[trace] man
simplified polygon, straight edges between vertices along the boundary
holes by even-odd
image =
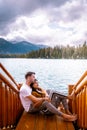
[[[74,121],[78,118],[77,117],[76,115],[69,115],[59,111],[54,105],[52,105],[48,96],[47,97],[39,98],[36,97],[31,94],[32,90],[32,87],[31,89],[30,84],[34,82],[35,78],[35,73],[33,72],[28,72],[25,76],[26,81],[22,86],[20,90],[20,96],[21,102],[26,112],[30,112],[31,113],[43,110],[46,108],[47,109],[52,113],[60,116],[64,119],[68,121]],[[37,106],[39,107],[36,107]]]

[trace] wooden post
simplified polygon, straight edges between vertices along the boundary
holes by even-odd
[[[85,128],[87,128],[87,88],[86,86],[86,90],[85,101]]]
[[[0,128],[4,127],[3,126],[3,123],[2,120],[3,122],[2,117],[2,105],[0,105]],[[2,81],[0,79],[0,104],[2,104]]]
[[[75,85],[68,85],[68,94],[69,96],[72,92],[73,90],[73,86]],[[72,100],[69,100],[69,108],[72,113],[73,106],[72,105]]]
[[[79,97],[79,123],[80,129],[82,126],[81,127],[82,120],[82,92],[80,92]]]
[[[14,102],[13,97],[13,91],[11,89],[11,97],[12,107],[11,111],[12,109],[12,113],[11,124],[11,128],[13,128],[14,120],[13,119],[13,115],[14,111],[13,106]]]
[[[82,92],[82,124],[81,124],[84,129],[85,127],[85,93],[86,95],[85,91],[86,93],[85,89],[85,87]]]
[[[2,89],[2,115],[3,125],[3,129],[5,129],[7,127],[6,116],[7,113],[6,106],[5,93],[5,84],[3,84]]]

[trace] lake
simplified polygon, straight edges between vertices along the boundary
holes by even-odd
[[[38,79],[40,86],[41,86],[46,89],[51,89],[56,90],[65,94],[67,94],[68,89],[68,84],[75,84],[86,70],[87,70],[87,60],[83,60],[63,59],[23,59],[17,58],[19,59],[13,58],[15,59],[10,58],[10,59],[5,58],[5,59],[0,58],[0,62],[2,63],[15,79],[18,83],[26,82],[25,81],[24,76],[27,71],[34,71],[36,74],[36,78]]]

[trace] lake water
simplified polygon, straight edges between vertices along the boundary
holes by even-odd
[[[24,76],[27,71],[34,71],[36,74],[36,78],[38,79],[40,86],[41,86],[46,89],[50,89],[57,90],[66,94],[67,94],[68,88],[68,84],[75,84],[86,70],[87,70],[87,60],[73,60],[57,59],[9,59],[5,58],[5,59],[0,58],[0,61],[12,75],[18,83],[21,83],[25,81]]]

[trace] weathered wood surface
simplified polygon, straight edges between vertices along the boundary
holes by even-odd
[[[16,128],[16,130],[74,130],[74,126],[73,126],[72,122],[68,122],[64,121],[59,117],[55,115],[49,116],[38,114],[31,114],[24,112]]]

